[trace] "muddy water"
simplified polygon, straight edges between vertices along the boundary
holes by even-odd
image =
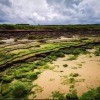
[[[80,75],[76,78],[79,79],[81,79],[85,81],[75,83],[74,86],[75,84],[75,89],[77,90],[78,96],[80,96],[85,92],[89,90],[91,88],[95,88],[99,86],[100,84],[100,56],[97,56],[99,57],[93,55],[92,53],[91,57],[88,53],[88,55],[81,55],[76,59],[78,60],[74,60],[70,61],[66,60],[69,56],[65,56],[64,58],[60,58],[53,62],[53,64],[48,64],[51,66],[58,66],[56,67],[52,70],[47,70],[40,74],[40,77],[32,84],[36,84],[42,87],[43,89],[43,91],[39,93],[36,94],[36,99],[41,99],[39,98],[44,99],[53,97],[52,96],[52,92],[57,90],[58,91],[59,91],[66,94],[67,92],[68,94],[70,87],[69,89],[70,85],[71,84],[61,84],[63,79],[61,76],[68,76],[72,73],[77,73]],[[66,64],[69,66],[67,67],[63,67],[64,64]],[[28,97],[31,99],[32,99],[32,96]],[[34,89],[33,90],[34,92]]]

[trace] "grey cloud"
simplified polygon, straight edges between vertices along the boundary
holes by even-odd
[[[100,23],[100,0],[66,0],[0,0],[0,23],[21,23],[38,24],[38,23],[41,24],[81,24],[96,23]]]
[[[73,24],[78,23],[76,24],[91,23],[100,23],[100,20],[97,19],[100,19],[100,13],[99,9],[100,11],[100,7],[99,4],[100,6],[100,1],[98,0],[93,1],[95,0],[61,0],[60,3],[55,3],[58,1],[56,0],[51,0],[53,1],[47,0],[51,7],[53,4],[54,12],[56,12],[64,16],[65,18],[65,19],[64,19],[67,24],[69,23]],[[70,18],[67,22],[66,20],[66,17],[70,17]],[[52,2],[54,3],[51,3]]]
[[[58,6],[56,5],[60,5],[60,7],[62,7],[64,6],[68,8],[74,7],[74,5],[79,5],[79,3],[83,0],[47,0],[47,3],[51,5]],[[61,5],[62,5],[63,6],[61,6]]]
[[[64,0],[64,3],[67,8],[75,7],[73,6],[75,5],[79,5],[79,3],[83,0]]]
[[[10,8],[11,4],[10,0],[0,0],[0,4],[7,6],[9,6]]]
[[[0,22],[2,23],[7,21],[6,15],[7,16],[5,13],[0,11]]]

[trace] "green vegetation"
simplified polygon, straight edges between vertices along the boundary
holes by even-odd
[[[68,76],[75,77],[79,76],[79,74],[77,73],[72,73]]]
[[[46,39],[41,39],[41,37],[40,36],[36,42],[32,42],[26,43],[28,42],[22,43],[15,39],[15,42],[17,43],[11,44],[4,44],[3,46],[1,42],[0,49],[0,68],[2,69],[0,75],[0,99],[8,99],[6,98],[15,99],[13,98],[20,99],[27,99],[28,97],[28,95],[32,94],[32,92],[35,94],[35,92],[42,92],[43,90],[43,88],[39,87],[38,86],[36,91],[32,91],[33,86],[34,87],[37,87],[32,85],[33,81],[37,79],[41,73],[42,72],[47,69],[52,69],[56,66],[49,66],[48,63],[53,63],[53,61],[57,60],[57,58],[61,57],[65,57],[66,53],[68,55],[74,55],[67,59],[68,60],[76,60],[79,55],[82,54],[86,54],[88,53],[86,49],[89,48],[94,48],[92,47],[96,46],[91,43],[94,42],[86,39],[82,39],[82,41],[66,42],[62,42],[48,43]],[[74,85],[76,82],[80,82],[84,80],[77,79],[79,75],[78,73],[72,73],[68,76],[65,76],[62,82],[63,85],[69,84],[71,89],[74,89]],[[43,26],[39,26],[21,25],[15,25],[13,28],[13,25],[3,25],[5,26],[0,25],[1,29],[11,30],[14,29],[21,29],[23,28],[27,30],[28,28],[31,29],[36,29],[37,31],[38,27],[40,30],[45,27]],[[62,100],[67,98],[68,99],[73,98],[73,99],[77,98],[76,92],[75,91],[71,92],[65,96],[66,95],[58,91],[56,91],[52,93],[53,99],[58,99]],[[37,38],[37,37],[33,35],[29,35],[28,39],[33,39]],[[97,49],[95,53],[97,55],[99,55],[100,51],[100,49]],[[52,26],[47,26],[44,28],[51,29],[52,29]],[[53,26],[57,28],[54,29],[60,29],[62,26]],[[74,27],[75,26],[70,26],[69,29],[73,29]],[[68,67],[67,63],[62,66],[67,67]],[[52,81],[55,79],[51,79],[48,81]],[[61,69],[59,72],[63,72]],[[69,27],[65,26],[64,27],[68,28]],[[81,64],[77,64],[80,66],[81,66]],[[78,26],[77,29],[79,28]]]
[[[12,82],[13,80],[13,76],[6,76],[8,75],[4,76],[3,81],[3,82],[7,83],[8,82]]]
[[[76,79],[71,76],[71,77],[66,76],[62,76],[63,78],[62,82],[60,83],[64,85],[69,84],[74,84],[78,81]]]
[[[52,60],[56,60],[59,57],[64,57],[66,53],[67,54],[71,54],[75,55],[70,59],[73,60],[77,58],[79,54],[86,54],[88,53],[85,48],[81,47],[78,47],[76,48],[72,46],[76,46],[82,44],[80,45],[84,44],[80,42],[75,41],[77,42],[63,42],[51,44],[46,43],[41,45],[41,46],[38,44],[37,44],[33,46],[31,45],[27,47],[23,47],[25,48],[23,49],[20,47],[13,48],[13,46],[9,46],[9,48],[7,48],[7,47],[2,50],[0,54],[0,65],[5,65],[5,66],[9,63],[13,64],[11,63],[19,61],[24,61],[24,60],[32,57],[36,57],[37,55],[44,56],[44,57],[48,55],[45,53],[50,53],[49,57],[45,58],[44,62],[45,60],[46,62],[48,61],[52,62]],[[38,46],[38,47],[35,46],[39,45]]]
[[[35,88],[35,92],[40,93],[43,91],[43,87],[36,85]]]
[[[85,93],[80,97],[77,96],[77,91],[78,90],[74,89],[74,85],[72,85],[71,88],[72,89],[68,91],[70,92],[66,94],[66,98],[65,95],[65,94],[58,91],[52,92],[53,99],[63,100],[67,100],[65,99],[70,100],[99,100],[100,98],[100,87],[99,87],[96,89],[92,89]]]
[[[11,24],[2,24],[4,25],[0,25],[0,29],[7,30],[15,30],[16,28],[16,26]]]
[[[10,86],[12,86],[8,83],[4,84],[1,84],[0,91],[1,96],[2,96],[6,97],[4,96],[8,95],[11,90]]]
[[[68,79],[68,83],[71,84],[75,84],[76,82],[75,78],[72,77]]]
[[[75,55],[72,56],[66,60],[76,60],[78,56],[73,56]]]
[[[26,98],[27,98],[28,94],[32,93],[31,92],[31,90],[34,86],[30,83],[28,83],[24,82],[24,83],[20,81],[16,81],[16,82],[8,84],[9,83],[3,84],[1,85],[1,89],[0,94],[1,94],[0,98],[3,98],[0,100],[5,99],[13,99],[18,100],[19,99],[20,100]]]
[[[10,24],[1,24],[0,27],[0,29],[5,30],[3,29],[9,30],[20,29],[29,30],[33,29],[37,30],[48,29],[72,29],[70,30],[77,29],[100,29],[100,25],[95,25],[97,24],[93,25],[39,25],[37,26],[33,25],[35,26],[26,24],[21,24],[17,25],[19,24],[14,25]]]
[[[99,100],[100,98],[100,87],[96,88],[98,89],[92,89],[85,93],[80,97],[80,100]]]
[[[71,90],[70,93],[69,92],[66,96],[67,100],[78,100],[77,91],[75,90]]]
[[[96,51],[94,52],[95,56],[100,56],[100,47],[96,48]]]
[[[52,92],[52,94],[53,100],[57,99],[60,100],[65,100],[66,99],[64,95],[65,94],[58,91],[56,91]]]
[[[66,64],[62,65],[65,67],[68,67],[68,65]]]
[[[12,88],[13,91],[12,91],[14,98],[22,98],[26,96],[26,95],[29,91],[27,87],[25,86],[26,85],[21,82],[18,82],[14,83],[14,84]]]

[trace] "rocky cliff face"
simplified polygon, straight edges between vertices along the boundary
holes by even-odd
[[[5,38],[17,37],[18,38],[27,38],[30,34],[32,36],[33,35],[37,37],[35,37],[36,39],[40,37],[41,38],[49,37],[53,37],[56,38],[61,36],[72,37],[73,35],[86,36],[96,35],[100,35],[100,29],[72,29],[74,30],[68,29],[62,29],[58,30],[60,29],[55,29],[49,30],[45,29],[47,30],[8,30],[2,31],[4,30],[0,31],[0,37]]]

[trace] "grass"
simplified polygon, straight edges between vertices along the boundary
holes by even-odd
[[[70,89],[74,89],[76,87],[74,85],[70,85]]]
[[[73,77],[78,77],[80,75],[77,73],[72,73],[68,76]]]
[[[69,78],[68,81],[69,84],[75,84],[76,82],[77,81],[73,78]]]
[[[48,62],[48,61],[52,62],[52,61],[57,59],[59,57],[64,57],[66,53],[67,54],[72,54],[76,57],[69,58],[72,59],[72,60],[77,58],[78,55],[82,53],[82,54],[86,54],[87,52],[83,47],[77,48],[73,47],[69,47],[72,46],[81,44],[81,42],[74,42],[70,43],[66,42],[61,42],[59,43],[50,44],[46,43],[41,46],[35,48],[31,47],[33,48],[30,47],[30,50],[29,48],[17,50],[18,49],[14,50],[10,51],[12,52],[6,53],[1,53],[1,56],[0,60],[1,59],[2,61],[0,63],[0,65],[11,63],[21,60],[22,61],[28,58],[30,58],[34,56],[34,57],[38,55],[42,56],[41,55],[43,54],[50,53],[49,57],[45,58],[44,61]],[[12,46],[11,48],[8,49],[11,50]],[[2,54],[6,54],[4,55],[2,55]],[[6,51],[5,49],[4,51]]]
[[[43,87],[36,85],[35,88],[35,92],[40,93],[43,91]]]
[[[28,91],[29,92],[27,87],[26,87],[24,83],[20,82],[16,82],[15,84],[14,82],[12,89],[14,91],[12,91],[14,98],[22,98],[26,96],[27,93],[28,95]]]
[[[69,94],[68,92],[66,96],[67,100],[78,100],[77,92],[74,88],[74,90],[71,90]]]
[[[37,75],[41,73],[37,72],[38,73],[34,72],[36,73],[32,72],[28,72],[26,75],[27,78],[31,80],[33,80],[37,79]]]
[[[7,98],[12,99],[13,99],[17,100],[22,98],[25,99],[29,96],[27,95],[31,93],[31,89],[34,87],[31,83],[27,82],[24,82],[24,83],[20,81],[17,81],[13,83],[9,83],[3,84],[1,86],[1,91],[0,92],[1,96],[0,97],[4,99],[9,99]],[[1,100],[2,100],[2,99],[1,98]]]
[[[52,94],[53,100],[57,99],[60,100],[65,100],[66,99],[64,95],[65,94],[58,91],[56,91],[52,92]]]
[[[0,91],[0,95],[1,93],[2,97],[4,97],[9,94],[9,93],[11,90],[10,86],[12,85],[8,83],[4,84],[1,84],[0,89],[1,87]]]
[[[80,97],[80,100],[100,100],[100,87],[97,87],[97,89],[92,89],[85,93]]]
[[[68,76],[64,75],[65,76],[60,76],[62,77],[62,81],[61,84],[66,85],[73,85],[77,83],[78,82],[84,82],[84,79],[78,79],[76,78],[80,75],[77,73],[72,73]]]
[[[70,92],[66,94],[66,98],[64,95],[64,94],[58,91],[52,92],[53,99],[63,100],[67,100],[65,99],[70,100],[99,100],[100,98],[100,87],[95,88],[97,89],[92,89],[85,93],[80,97],[77,96],[77,91],[78,90],[74,89],[74,85],[71,85],[71,90],[68,91]]]
[[[63,79],[61,83],[61,84],[65,85],[68,84],[74,84],[78,81],[76,79],[72,77],[68,78],[69,77],[63,77]]]
[[[96,51],[94,52],[95,56],[100,56],[100,47],[96,48]]]
[[[49,62],[50,63],[60,57],[64,57],[66,53],[67,54],[73,54],[72,58],[70,58],[70,60],[74,60],[77,59],[78,55],[81,54],[86,53],[85,49],[83,48],[75,48],[77,47],[68,48],[68,46],[72,46],[78,44],[77,42],[76,44],[72,43],[68,44],[67,42],[60,42],[62,43],[49,44],[45,44],[41,46],[34,49],[33,48],[28,50],[28,48],[26,49],[21,49],[22,51],[15,50],[12,52],[16,54],[11,54],[11,52],[5,54],[5,52],[1,52],[0,55],[0,60],[4,59],[4,60],[0,62],[2,66],[2,64],[7,63],[6,61],[10,61],[10,59],[12,63],[17,57],[17,60],[21,59],[24,60],[23,54],[24,55],[31,57],[29,54],[32,54],[32,56],[36,54],[38,54],[35,59],[36,59],[36,61],[35,63],[33,58],[33,60],[28,60],[24,62],[20,62],[15,64],[6,70],[2,75],[0,79],[2,81],[3,81],[1,88],[2,92],[1,90],[2,97],[8,98],[13,98],[13,96],[16,97],[16,96],[21,98],[21,96],[25,98],[27,98],[27,95],[31,93],[31,89],[33,88],[32,83],[33,81],[37,79],[39,74],[46,69],[50,69],[50,70],[54,69],[54,66],[50,67],[47,63]],[[64,77],[62,84],[67,85],[65,84],[70,84],[72,85],[76,83],[76,82],[80,82],[82,80],[76,80],[75,77],[80,76],[76,73],[72,73],[71,75],[70,73],[70,77],[66,76],[67,77]],[[60,99],[65,98],[64,94],[59,92],[60,91],[55,91],[57,92],[53,92],[53,97],[56,98]],[[18,83],[14,82],[16,83],[13,83],[14,78],[17,82]],[[69,65],[65,64],[64,67],[66,67]],[[12,47],[8,49],[10,50]],[[52,79],[49,81],[53,81]],[[25,94],[22,93],[26,92],[25,93]],[[60,72],[62,72],[61,70]],[[17,91],[19,92],[16,92]]]
[[[100,25],[98,24],[91,25],[93,24],[85,25],[36,25],[22,24],[18,24],[14,25],[8,24],[0,24],[0,29],[3,30],[13,30],[17,29],[15,30],[19,29],[20,31],[20,29],[27,30],[34,30],[32,29],[37,30],[43,29],[41,30],[46,29],[71,29],[69,30],[78,29],[99,29],[100,27]]]
[[[70,57],[66,60],[70,60],[68,61],[72,60],[76,60],[78,56],[73,55],[73,56]]]
[[[31,71],[22,73],[22,72],[19,71],[21,70],[16,70],[15,75],[16,80],[17,79],[26,78],[32,80],[33,80],[37,79],[37,75],[41,73],[39,72],[33,72]]]
[[[8,75],[4,76],[3,81],[5,83],[12,82],[14,77],[12,76],[6,76]]]

